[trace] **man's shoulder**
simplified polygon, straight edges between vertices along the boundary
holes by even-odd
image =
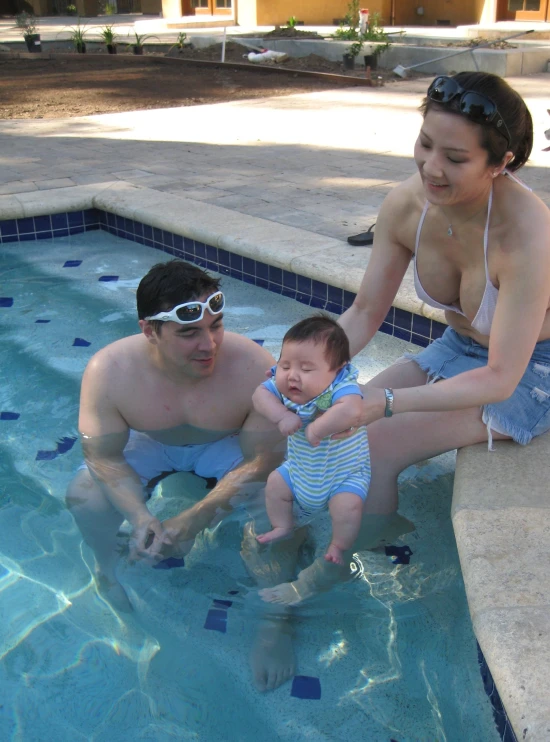
[[[225,368],[228,372],[250,378],[258,378],[258,384],[265,378],[265,372],[274,365],[275,361],[272,355],[256,341],[233,332],[226,332],[223,341]]]
[[[86,373],[101,374],[107,372],[111,373],[115,369],[125,368],[129,364],[134,364],[143,351],[143,337],[140,333],[132,336],[125,337],[115,341],[104,347],[92,356],[87,366]]]
[[[268,362],[268,367],[272,366],[274,362],[273,356],[257,341],[236,333],[226,331],[224,336],[223,345],[231,356],[237,359],[239,358],[261,363]]]

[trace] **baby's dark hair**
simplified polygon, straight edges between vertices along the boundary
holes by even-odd
[[[488,153],[488,166],[496,166],[502,163],[506,151],[513,151],[514,157],[506,167],[511,171],[517,171],[528,161],[533,145],[533,125],[531,115],[521,95],[499,76],[487,72],[474,71],[470,72],[461,72],[451,76],[464,90],[477,92],[491,98],[505,122],[511,136],[511,141],[508,145],[505,137],[492,125],[480,124],[481,132],[481,145]],[[464,116],[459,107],[459,96],[446,103],[435,102],[426,96],[419,108],[423,116],[433,109]]]
[[[164,263],[159,263],[153,266],[140,282],[136,294],[138,318],[143,320],[148,316],[152,316],[162,311],[169,311],[179,304],[199,298],[205,294],[211,294],[219,290],[219,280],[197,266],[182,260],[175,259]],[[155,320],[151,322],[156,332],[160,334],[163,322]]]
[[[304,342],[311,341],[317,344],[321,343],[325,345],[325,358],[330,365],[331,371],[340,368],[350,361],[350,350],[348,337],[343,329],[337,322],[327,315],[320,313],[298,322],[289,329],[283,339],[283,344],[287,342]]]

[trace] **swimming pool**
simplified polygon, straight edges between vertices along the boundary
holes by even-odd
[[[254,587],[239,558],[240,517],[238,513],[200,541],[181,568],[162,570],[121,564],[120,576],[137,608],[134,616],[117,616],[97,597],[90,579],[91,559],[63,502],[64,490],[81,458],[76,437],[79,380],[88,358],[107,342],[136,331],[134,290],[149,266],[166,258],[160,252],[99,232],[90,232],[49,241],[5,244],[1,250],[2,294],[8,300],[1,306],[4,358],[0,401],[2,441],[1,564],[3,634],[0,671],[4,708],[0,718],[0,736],[12,740],[200,740],[209,741],[366,739],[370,742],[433,740],[488,742],[499,739],[482,682],[449,515],[454,459],[450,454],[404,473],[401,490],[401,511],[418,528],[388,551],[359,553],[357,580],[305,605],[297,617],[298,673],[307,679],[262,696],[253,690],[248,669],[249,638],[254,614]],[[288,298],[224,276],[223,283],[228,300],[227,327],[260,341],[276,355],[285,329],[312,309]],[[380,333],[357,361],[364,381],[411,345]],[[190,475],[174,475],[159,487],[154,505],[163,515],[182,508],[178,480],[199,495],[206,483]],[[303,697],[320,688],[321,699]]]

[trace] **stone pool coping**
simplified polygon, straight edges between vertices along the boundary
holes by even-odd
[[[547,688],[550,666],[548,591],[547,559],[550,536],[550,509],[543,472],[550,469],[550,436],[543,436],[525,448],[505,441],[495,444],[496,452],[488,453],[486,444],[463,449],[458,453],[453,500],[452,517],[474,630],[518,739],[533,742],[550,738],[550,707]],[[0,197],[0,221],[95,208],[181,235],[286,270],[356,293],[369,258],[369,248],[353,248],[338,240],[197,201],[116,181]],[[393,306],[439,322],[444,321],[442,313],[420,302],[415,294],[412,270],[408,271]]]

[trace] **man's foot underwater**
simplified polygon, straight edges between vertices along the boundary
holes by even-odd
[[[260,622],[252,649],[250,660],[255,686],[261,692],[273,690],[285,683],[294,676],[295,668],[295,663],[291,629],[289,621],[284,619],[265,619]]]

